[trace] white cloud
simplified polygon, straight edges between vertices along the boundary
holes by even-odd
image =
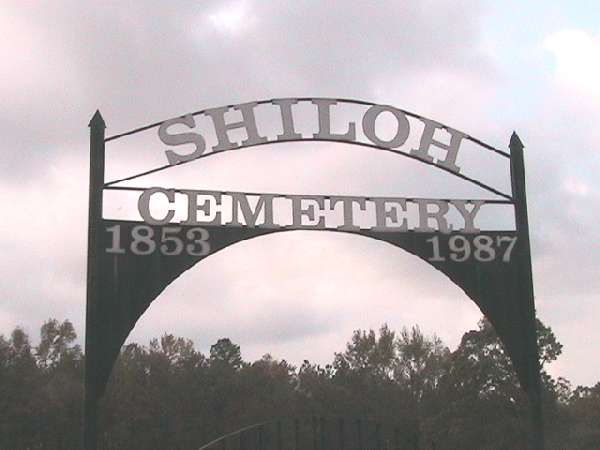
[[[210,24],[218,31],[232,35],[236,35],[242,32],[248,28],[254,23],[256,19],[251,13],[247,1],[240,1],[236,2],[232,2],[222,6],[214,12],[207,15],[207,17]]]
[[[585,93],[600,95],[600,35],[595,35],[581,30],[571,29],[565,29],[547,36],[544,42],[544,48],[554,54],[554,76],[557,81],[569,88]]]
[[[590,192],[590,187],[585,183],[579,180],[572,178],[567,178],[563,183],[563,189],[567,192],[571,194],[581,196],[587,196]]]
[[[65,98],[74,94],[80,95],[80,72],[72,57],[67,54],[66,45],[48,28],[42,26],[34,21],[26,19],[3,5],[0,15],[0,27],[3,37],[0,41],[0,94],[4,105],[10,103],[13,109],[23,109],[29,120],[36,118],[30,109],[38,107],[40,101],[50,101],[56,98]],[[3,107],[0,118],[6,114]],[[10,116],[5,120],[13,120]]]

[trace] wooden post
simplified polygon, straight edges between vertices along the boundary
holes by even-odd
[[[345,450],[345,422],[343,418],[339,418],[339,450]]]
[[[264,426],[262,423],[258,428],[258,450],[263,450],[264,448]]]
[[[327,450],[326,443],[326,427],[325,420],[322,416],[319,421],[320,435],[320,450]]]
[[[313,450],[318,450],[317,441],[317,419],[318,418],[314,417],[312,419],[312,430],[313,446]]]
[[[96,316],[98,297],[99,262],[98,257],[100,250],[100,239],[102,215],[104,177],[105,165],[105,123],[99,111],[96,111],[89,124],[90,132],[90,169],[89,192],[88,239],[87,272],[86,322],[85,345],[85,380],[83,430],[83,440],[84,450],[97,450],[97,414],[99,397],[96,380],[97,376],[93,356],[98,349],[98,345],[94,322]]]
[[[519,249],[520,266],[519,293],[523,304],[521,310],[527,325],[527,331],[525,343],[529,360],[528,381],[527,394],[528,394],[531,419],[531,437],[532,445],[535,450],[544,450],[544,440],[542,410],[540,363],[537,338],[532,269],[529,229],[527,208],[523,144],[517,134],[513,132],[509,143],[510,153],[512,190],[515,213],[515,218]]]
[[[362,424],[361,420],[359,418],[356,422],[357,431],[357,435],[358,447],[360,450],[364,449],[363,441]]]
[[[282,423],[279,419],[276,423],[276,444],[277,450],[283,450],[283,442]]]

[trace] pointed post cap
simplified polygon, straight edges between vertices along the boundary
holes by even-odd
[[[92,128],[98,128],[105,129],[106,125],[102,116],[99,110],[96,110],[96,111],[90,121],[88,126]]]
[[[515,131],[513,131],[513,132],[510,139],[509,148],[512,150],[523,150],[524,146],[524,145]]]

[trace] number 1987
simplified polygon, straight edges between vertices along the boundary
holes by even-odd
[[[435,236],[427,240],[432,246],[432,256],[427,259],[433,262],[440,262],[449,259],[452,261],[463,262],[472,257],[481,262],[486,262],[495,261],[498,257],[502,257],[502,262],[509,262],[518,237],[510,236],[496,236],[495,239],[491,236],[485,235],[478,235],[471,240],[462,235],[456,235],[449,238],[447,252],[441,249],[439,236]]]

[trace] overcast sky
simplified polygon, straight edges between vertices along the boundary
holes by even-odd
[[[0,333],[7,333],[19,324],[35,337],[42,322],[49,317],[72,320],[82,338],[84,330],[88,171],[88,121],[97,108],[103,113],[109,135],[204,108],[277,97],[324,97],[353,98],[396,106],[428,116],[505,150],[512,130],[517,130],[526,147],[525,152],[536,299],[539,317],[554,330],[565,351],[550,372],[586,386],[600,381],[600,276],[600,243],[597,219],[600,203],[600,3],[591,1],[339,1],[279,1],[11,2],[0,2],[0,133],[2,145],[0,192],[2,211]],[[144,343],[166,331],[192,339],[205,352],[219,337],[227,336],[241,345],[244,358],[255,359],[268,352],[299,364],[304,359],[324,363],[344,347],[354,329],[377,328],[384,323],[397,330],[418,323],[427,334],[435,332],[454,349],[464,332],[474,328],[482,314],[459,288],[422,261],[394,247],[364,237],[297,230],[243,242],[206,259],[166,289],[138,324],[129,340]],[[403,195],[429,189],[446,198],[447,177],[425,171],[414,162],[364,149],[305,143],[281,155],[277,148],[246,151],[188,165],[183,173],[168,172],[158,181],[166,187],[331,194]],[[107,147],[107,178],[164,160],[162,143],[151,133],[147,146]],[[504,166],[489,171],[500,180]]]

